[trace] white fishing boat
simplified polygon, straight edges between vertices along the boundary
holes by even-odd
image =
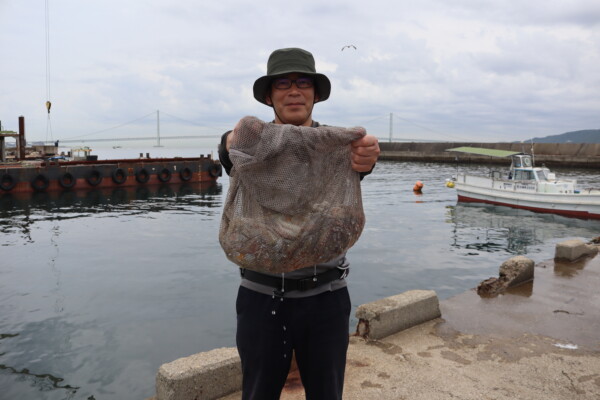
[[[522,153],[499,150],[468,147],[461,147],[447,150],[451,151],[497,157],[510,157],[512,162],[506,174],[496,171],[490,172],[488,176],[481,176],[458,173],[451,179],[447,180],[447,186],[456,188],[459,202],[476,202],[500,205],[540,212],[551,213],[589,219],[600,219],[600,189],[578,189],[576,180],[567,180],[559,179],[545,166],[535,167],[531,155]]]

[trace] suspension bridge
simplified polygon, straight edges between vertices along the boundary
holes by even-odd
[[[156,140],[156,144],[159,148],[161,140],[176,140],[199,139],[213,139],[220,138],[222,134],[206,134],[184,135],[173,135],[161,136],[160,126],[160,111],[158,110],[135,119],[112,127],[82,135],[73,136],[65,138],[47,139],[42,143],[51,144],[58,142],[62,144],[75,143],[104,142],[150,141]],[[156,115],[156,134],[152,136],[136,136],[102,137],[98,135],[137,123],[142,120],[146,119],[152,115]],[[221,128],[208,127],[162,112],[170,117],[182,121],[187,125],[194,125],[204,129],[209,129],[213,131],[225,132],[225,129]]]

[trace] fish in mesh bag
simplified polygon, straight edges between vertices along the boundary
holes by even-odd
[[[219,239],[227,258],[241,267],[268,273],[283,273],[329,261],[344,253],[358,240],[365,223],[360,184],[360,174],[351,168],[350,143],[366,135],[363,127],[349,128],[322,126],[316,128],[263,122],[255,117],[244,117],[236,126],[229,153],[233,165],[230,175],[230,185],[222,216]]]

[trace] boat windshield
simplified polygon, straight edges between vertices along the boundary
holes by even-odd
[[[547,181],[549,180],[549,176],[548,175],[550,171],[546,168],[542,168],[541,170],[535,171],[537,172],[538,180],[543,181]]]
[[[535,178],[533,171],[529,170],[515,170],[514,177],[515,180],[534,180]]]

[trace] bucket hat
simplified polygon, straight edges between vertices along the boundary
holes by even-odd
[[[267,67],[267,74],[257,79],[254,84],[253,89],[255,99],[263,104],[267,105],[265,98],[270,88],[271,81],[276,78],[292,73],[297,73],[312,77],[315,82],[315,91],[319,97],[319,102],[328,99],[331,91],[331,84],[327,76],[316,72],[314,59],[312,54],[305,50],[298,48],[285,48],[276,50],[272,52],[268,60]]]

